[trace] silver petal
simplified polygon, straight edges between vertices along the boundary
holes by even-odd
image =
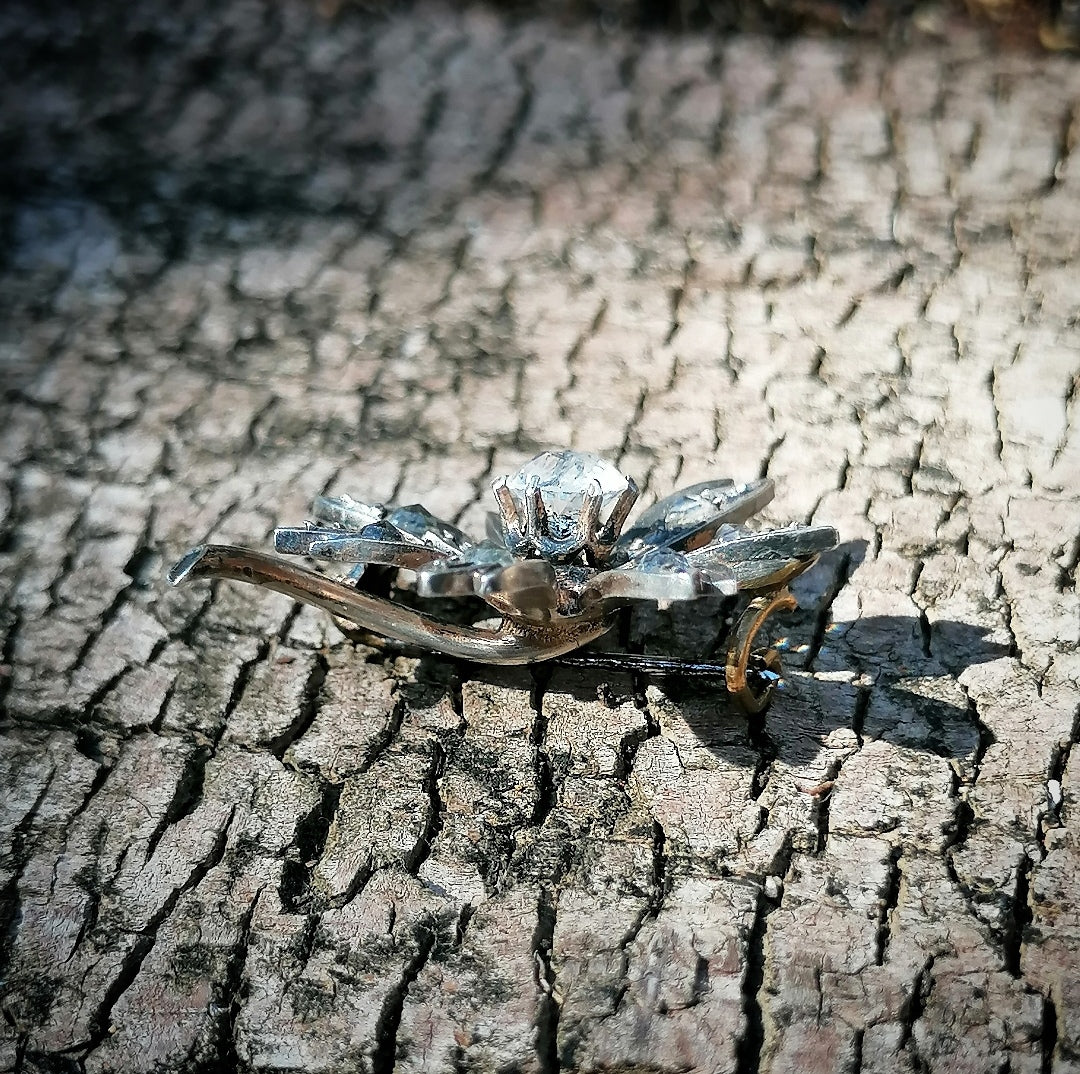
[[[734,582],[718,577],[718,585],[684,555],[664,549],[653,549],[625,566],[597,574],[584,586],[581,596],[583,606],[587,607],[598,603],[617,604],[635,600],[655,601],[661,608],[676,602],[695,600],[715,592],[735,593]]]
[[[334,524],[352,530],[357,530],[366,525],[382,520],[386,514],[386,508],[380,504],[371,505],[357,500],[347,494],[335,497],[319,496],[313,504],[314,517],[320,521]]]
[[[433,561],[417,573],[417,594],[422,597],[468,596],[479,595],[478,587],[482,586],[484,576],[514,564],[514,557],[507,549],[492,542],[484,542],[474,546],[462,555]]]
[[[497,607],[504,608],[508,605],[518,614],[534,619],[546,619],[551,617],[557,609],[558,599],[555,570],[547,561],[534,559],[515,562],[512,566],[501,568],[484,576],[477,594]]]
[[[370,564],[379,564],[415,569],[437,558],[443,558],[445,553],[424,545],[384,520],[364,525],[354,532],[315,526],[277,528],[274,534],[275,551],[291,555],[308,555],[320,558]]]
[[[659,501],[643,513],[634,525],[621,536],[616,547],[616,559],[624,560],[649,547],[664,547],[685,551],[709,543],[721,526],[745,521],[770,502],[774,494],[772,480],[764,479],[738,484],[729,479],[718,479],[689,486]]]
[[[420,570],[417,577],[417,594],[422,597],[449,597],[478,596],[503,611],[512,609],[514,613],[530,618],[548,618],[557,606],[556,574],[551,564],[540,559],[516,560],[506,548],[485,542],[474,547],[461,557],[433,562]]]
[[[690,562],[708,574],[720,570],[727,570],[734,574],[740,589],[760,588],[769,585],[776,577],[784,574],[800,562],[810,565],[820,553],[835,547],[838,542],[837,530],[829,526],[815,527],[791,526],[775,530],[753,533],[733,527],[727,528],[717,534],[718,540],[687,554]]]

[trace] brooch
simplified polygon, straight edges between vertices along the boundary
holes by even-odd
[[[489,513],[486,538],[478,541],[416,504],[398,507],[365,503],[348,496],[320,497],[313,506],[314,521],[274,531],[275,551],[350,565],[341,581],[270,555],[237,546],[203,544],[187,553],[168,573],[173,586],[195,578],[225,578],[263,586],[328,611],[345,625],[455,658],[491,664],[527,664],[559,658],[575,664],[625,668],[670,675],[723,675],[728,690],[746,712],[763,711],[781,674],[776,649],[753,649],[754,638],[770,614],[797,606],[785,585],[838,542],[835,528],[796,526],[757,532],[742,525],[773,498],[772,481],[711,480],[684,488],[652,505],[627,529],[623,529],[639,493],[633,480],[592,452],[545,451],[492,486],[499,513]],[[573,653],[611,630],[617,609],[643,601],[664,607],[711,596],[731,599],[726,664],[707,664],[635,654]],[[470,601],[497,624],[451,622],[430,613],[436,597]],[[377,594],[376,579],[394,574],[399,599]]]

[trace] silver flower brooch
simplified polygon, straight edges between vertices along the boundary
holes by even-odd
[[[839,540],[831,526],[793,526],[758,532],[742,525],[773,498],[773,483],[766,479],[740,483],[723,478],[689,486],[652,505],[626,531],[622,529],[639,494],[635,482],[595,454],[568,450],[544,452],[492,486],[499,512],[489,514],[486,538],[478,541],[417,505],[396,507],[365,503],[347,496],[318,498],[313,506],[314,521],[274,531],[276,552],[341,563],[349,568],[341,581],[249,548],[207,544],[191,550],[168,573],[173,586],[195,578],[223,578],[256,584],[329,611],[350,634],[363,632],[470,662],[517,665],[551,660],[673,676],[721,675],[735,701],[749,713],[765,709],[780,677],[779,653],[753,643],[769,615],[797,606],[786,585]],[[575,652],[612,630],[618,609],[648,601],[663,608],[708,597],[729,600],[726,663],[705,663],[631,653]],[[432,612],[469,603],[481,610],[479,621],[453,622],[454,616]]]

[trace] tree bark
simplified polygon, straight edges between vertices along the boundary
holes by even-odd
[[[1080,1071],[1080,825],[1077,566],[1080,526],[1078,65],[1062,58],[999,50],[960,24],[905,41],[646,36],[432,5],[381,18],[347,10],[333,23],[303,4],[135,2],[76,13],[13,9],[3,17],[4,109],[4,360],[0,851],[0,1070],[257,1071]],[[551,445],[604,453],[655,497],[709,476],[773,477],[779,491],[765,521],[834,524],[845,542],[794,586],[802,608],[785,623],[786,681],[766,719],[746,720],[717,689],[563,670],[495,672],[353,646],[320,614],[246,585],[166,587],[164,570],[190,546],[209,539],[263,546],[274,524],[300,521],[320,491],[423,504],[481,533],[491,480]],[[709,648],[716,625],[677,613],[652,625],[674,648]]]

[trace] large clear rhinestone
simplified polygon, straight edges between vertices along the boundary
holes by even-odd
[[[524,504],[530,485],[535,481],[548,514],[548,526],[554,536],[566,536],[572,532],[589,487],[595,482],[599,485],[601,496],[600,519],[606,521],[616,500],[627,488],[627,480],[614,466],[595,454],[583,451],[563,450],[544,452],[534,458],[508,479],[507,484],[519,504]]]

